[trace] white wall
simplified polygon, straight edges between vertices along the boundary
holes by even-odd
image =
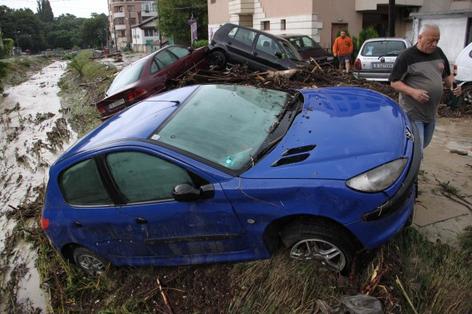
[[[441,36],[438,45],[445,53],[450,63],[453,63],[457,56],[465,46],[467,26],[467,17],[458,17],[456,18],[421,18],[413,23],[414,33],[413,43],[416,43],[419,31],[422,25],[427,24],[436,24],[440,27]]]

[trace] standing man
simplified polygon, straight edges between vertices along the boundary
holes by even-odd
[[[440,38],[440,31],[438,26],[433,24],[427,24],[422,26],[419,34],[417,43],[400,54],[396,60],[389,79],[393,88],[400,93],[399,102],[410,118],[415,124],[418,130],[423,149],[430,143],[434,131],[437,108],[441,99],[444,81],[447,88],[453,88],[454,77],[451,73],[449,63],[444,53],[437,45]],[[454,95],[459,96],[461,93],[461,87],[457,86],[453,90]]]
[[[350,69],[351,55],[353,51],[353,44],[351,38],[347,36],[345,31],[341,31],[340,36],[335,39],[332,49],[333,55],[338,58],[339,64],[339,69],[342,70],[344,64],[346,69],[345,72],[349,74]]]

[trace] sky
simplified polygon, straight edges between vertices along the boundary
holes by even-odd
[[[49,0],[51,5],[54,16],[57,17],[62,14],[66,14],[67,13],[75,15],[76,17],[80,17],[89,18],[91,15],[91,13],[104,13],[108,16],[107,0]],[[33,12],[37,11],[37,0],[0,0],[0,5],[4,5],[14,9],[26,8],[30,8]]]

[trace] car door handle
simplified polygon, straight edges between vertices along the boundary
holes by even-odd
[[[230,41],[226,43],[229,45],[232,45],[232,42]]]
[[[78,228],[81,228],[83,225],[78,221],[74,221],[73,223],[73,227],[74,226]]]
[[[137,224],[146,224],[148,221],[145,219],[141,217],[137,217],[139,218],[135,218],[137,219],[135,220]]]

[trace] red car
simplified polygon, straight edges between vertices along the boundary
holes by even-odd
[[[126,67],[116,76],[106,93],[105,98],[96,104],[96,106],[103,120],[108,118],[117,112],[143,99],[166,90],[168,80],[176,78],[183,74],[190,69],[207,67],[207,47],[200,48],[195,50],[173,45],[169,45],[137,61]]]

